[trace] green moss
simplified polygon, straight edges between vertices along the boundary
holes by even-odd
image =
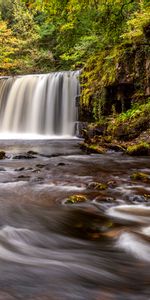
[[[91,182],[88,186],[89,189],[102,190],[106,190],[108,187],[109,186],[105,183],[95,182]]]
[[[104,154],[106,151],[104,148],[96,144],[81,143],[80,145],[81,149],[82,149],[88,152],[89,153],[93,153]]]
[[[142,142],[140,143],[132,146],[128,146],[127,150],[127,154],[134,156],[145,155],[149,155],[150,153],[150,145],[148,143]]]
[[[66,204],[72,204],[79,203],[87,201],[87,199],[85,195],[82,195],[78,194],[80,195],[76,195],[68,196],[70,197],[66,200]]]
[[[150,179],[149,175],[146,174],[141,172],[137,172],[135,173],[134,173],[129,177],[133,180],[138,180],[146,183],[150,183]]]
[[[104,154],[106,152],[104,148],[98,145],[94,144],[92,145],[88,145],[88,150],[91,150],[89,151],[95,153]]]

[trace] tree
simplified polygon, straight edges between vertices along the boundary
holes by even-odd
[[[12,30],[7,27],[7,23],[4,21],[0,20],[0,73],[1,75],[5,74],[9,74],[10,72],[14,70],[17,65],[17,61],[14,58],[18,51],[18,41],[16,37],[13,34]]]

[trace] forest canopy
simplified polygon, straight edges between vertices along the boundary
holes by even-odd
[[[0,0],[0,45],[1,49],[0,60],[0,68],[1,74],[46,72],[63,69],[78,69],[83,68],[91,57],[101,53],[109,49],[125,43],[131,43],[142,39],[144,27],[149,24],[150,16],[149,0],[120,0],[53,0],[49,1],[45,0]]]

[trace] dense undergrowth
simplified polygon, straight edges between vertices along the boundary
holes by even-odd
[[[133,107],[125,112],[107,117],[103,117],[99,122],[95,122],[88,125],[84,132],[85,142],[80,146],[89,152],[105,153],[108,149],[118,151],[122,151],[130,155],[150,155],[150,99],[148,99],[147,103],[139,105],[137,104],[133,105]]]

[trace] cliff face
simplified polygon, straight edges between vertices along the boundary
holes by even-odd
[[[131,107],[131,103],[137,102],[140,103],[144,103],[150,95],[150,48],[148,44],[140,45],[130,46],[125,50],[123,59],[118,62],[116,66],[116,77],[114,83],[104,87],[105,91],[105,99],[103,107],[103,114],[108,116],[111,112],[113,107],[116,112],[120,113],[125,111]]]
[[[88,61],[84,69],[82,78],[83,84],[80,112],[80,116],[81,120],[91,121],[92,117],[94,122],[100,120],[102,116],[108,116],[117,113],[124,112],[131,108],[131,105],[135,103],[142,104],[146,103],[148,98],[150,97],[150,24],[149,24],[143,28],[143,32],[141,38],[135,41],[123,44],[119,44],[92,55]]]

